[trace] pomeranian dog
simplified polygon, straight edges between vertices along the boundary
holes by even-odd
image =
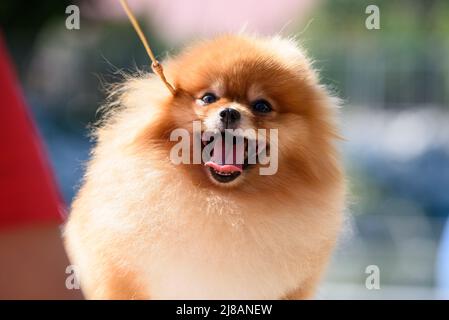
[[[318,77],[304,53],[292,39],[265,38],[242,35],[226,35],[195,44],[164,63],[167,79],[174,84],[176,92],[173,96],[154,74],[142,74],[128,78],[111,93],[115,98],[108,105],[108,112],[95,131],[96,145],[92,153],[82,185],[74,201],[65,232],[66,244],[72,263],[78,267],[80,284],[87,298],[100,299],[303,299],[312,298],[331,254],[341,227],[345,193],[344,175],[335,143],[339,137],[335,122],[336,102],[320,83]],[[267,166],[259,161],[249,163],[247,150],[242,163],[236,163],[235,156],[225,165],[215,153],[221,151],[226,157],[236,150],[236,139],[231,139],[231,148],[222,149],[225,144],[214,142],[217,135],[209,138],[202,136],[201,151],[208,145],[215,146],[207,159],[194,163],[176,163],[172,162],[173,149],[180,141],[172,139],[172,132],[180,128],[194,137],[193,122],[201,123],[201,131],[221,135],[229,129],[277,131],[277,139],[266,139],[264,147],[258,147],[256,153],[263,149],[276,163],[271,174],[262,174],[260,169]],[[263,137],[243,133],[244,146]],[[192,137],[186,158],[192,160],[196,142]]]

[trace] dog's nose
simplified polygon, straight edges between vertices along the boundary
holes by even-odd
[[[227,126],[231,124],[233,124],[239,120],[241,116],[240,113],[240,112],[233,108],[226,108],[221,111],[220,111],[219,115],[222,122]]]

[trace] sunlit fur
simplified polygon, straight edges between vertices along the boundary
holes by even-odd
[[[87,298],[163,299],[168,298],[252,299],[311,298],[330,255],[340,229],[344,199],[344,178],[338,154],[333,145],[338,136],[334,122],[335,102],[320,84],[310,62],[294,42],[286,39],[228,35],[195,44],[164,63],[167,77],[178,91],[174,98],[156,76],[147,74],[129,78],[113,92],[114,100],[107,115],[95,132],[96,141],[82,186],[74,201],[65,233],[67,247],[73,263],[79,267],[82,287]],[[245,127],[279,129],[279,171],[273,176],[259,176],[257,165],[247,170],[230,187],[214,183],[202,164],[174,166],[169,159],[169,152],[174,143],[169,141],[170,132],[177,127],[192,130],[193,120],[210,121],[219,109],[232,103],[243,113]],[[258,115],[251,111],[249,99],[260,94],[272,103],[274,110],[271,114]],[[201,106],[195,101],[205,90],[218,90],[221,98],[211,106]]]

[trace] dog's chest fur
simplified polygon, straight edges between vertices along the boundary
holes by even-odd
[[[200,206],[181,209],[177,212],[165,211],[163,219],[160,213],[153,212],[154,216],[142,224],[139,233],[144,233],[146,228],[147,235],[140,244],[139,252],[128,251],[129,259],[135,264],[140,283],[145,283],[150,297],[157,299],[274,299],[281,298],[296,287],[310,271],[310,263],[314,254],[317,254],[320,241],[313,233],[313,225],[308,224],[308,230],[303,226],[301,215],[306,213],[285,211],[281,208],[255,208],[250,212],[235,212],[230,203],[222,206],[214,205],[214,211]],[[311,244],[310,239],[315,237],[316,242]]]
[[[153,179],[136,179],[132,181],[153,181],[153,185],[143,184],[131,189],[125,184],[119,185],[107,184],[96,197],[93,193],[89,200],[76,203],[72,226],[86,226],[68,229],[69,245],[76,263],[80,264],[82,275],[93,279],[91,272],[99,272],[98,265],[108,273],[109,263],[133,275],[133,281],[139,285],[139,296],[154,299],[278,299],[283,297],[322,267],[321,257],[328,255],[330,244],[334,242],[339,225],[340,215],[336,213],[330,194],[326,195],[329,201],[322,201],[313,206],[297,199],[278,201],[274,199],[235,198],[211,192],[199,192],[180,181],[176,184],[154,183],[158,177],[154,175]],[[140,190],[147,190],[146,196],[141,196]],[[105,260],[95,261],[99,255]],[[99,292],[90,296],[94,297],[103,294]],[[76,219],[85,219],[81,225]]]

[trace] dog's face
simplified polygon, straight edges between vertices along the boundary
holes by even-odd
[[[175,97],[171,98],[166,109],[169,114],[164,121],[170,123],[171,129],[183,128],[192,133],[192,122],[201,121],[202,139],[202,148],[212,146],[212,150],[200,165],[190,165],[188,171],[191,179],[206,179],[221,187],[239,187],[246,186],[253,189],[274,188],[295,178],[310,180],[318,179],[329,170],[329,162],[334,155],[331,141],[335,138],[330,101],[326,93],[318,83],[316,76],[308,61],[300,50],[291,41],[278,39],[259,39],[240,36],[225,36],[217,39],[201,43],[185,51],[167,64],[167,75],[173,82],[178,91]],[[249,152],[248,145],[255,146],[256,163],[248,161]],[[258,156],[264,151],[273,163],[261,164]],[[262,175],[258,169],[272,165],[274,174]],[[230,130],[238,130],[230,134],[240,137],[225,141]],[[236,159],[235,154],[242,150],[243,145],[243,162]],[[273,139],[270,129],[277,130],[277,140]],[[229,152],[233,152],[234,156],[229,156]],[[259,143],[262,139],[266,144]]]

